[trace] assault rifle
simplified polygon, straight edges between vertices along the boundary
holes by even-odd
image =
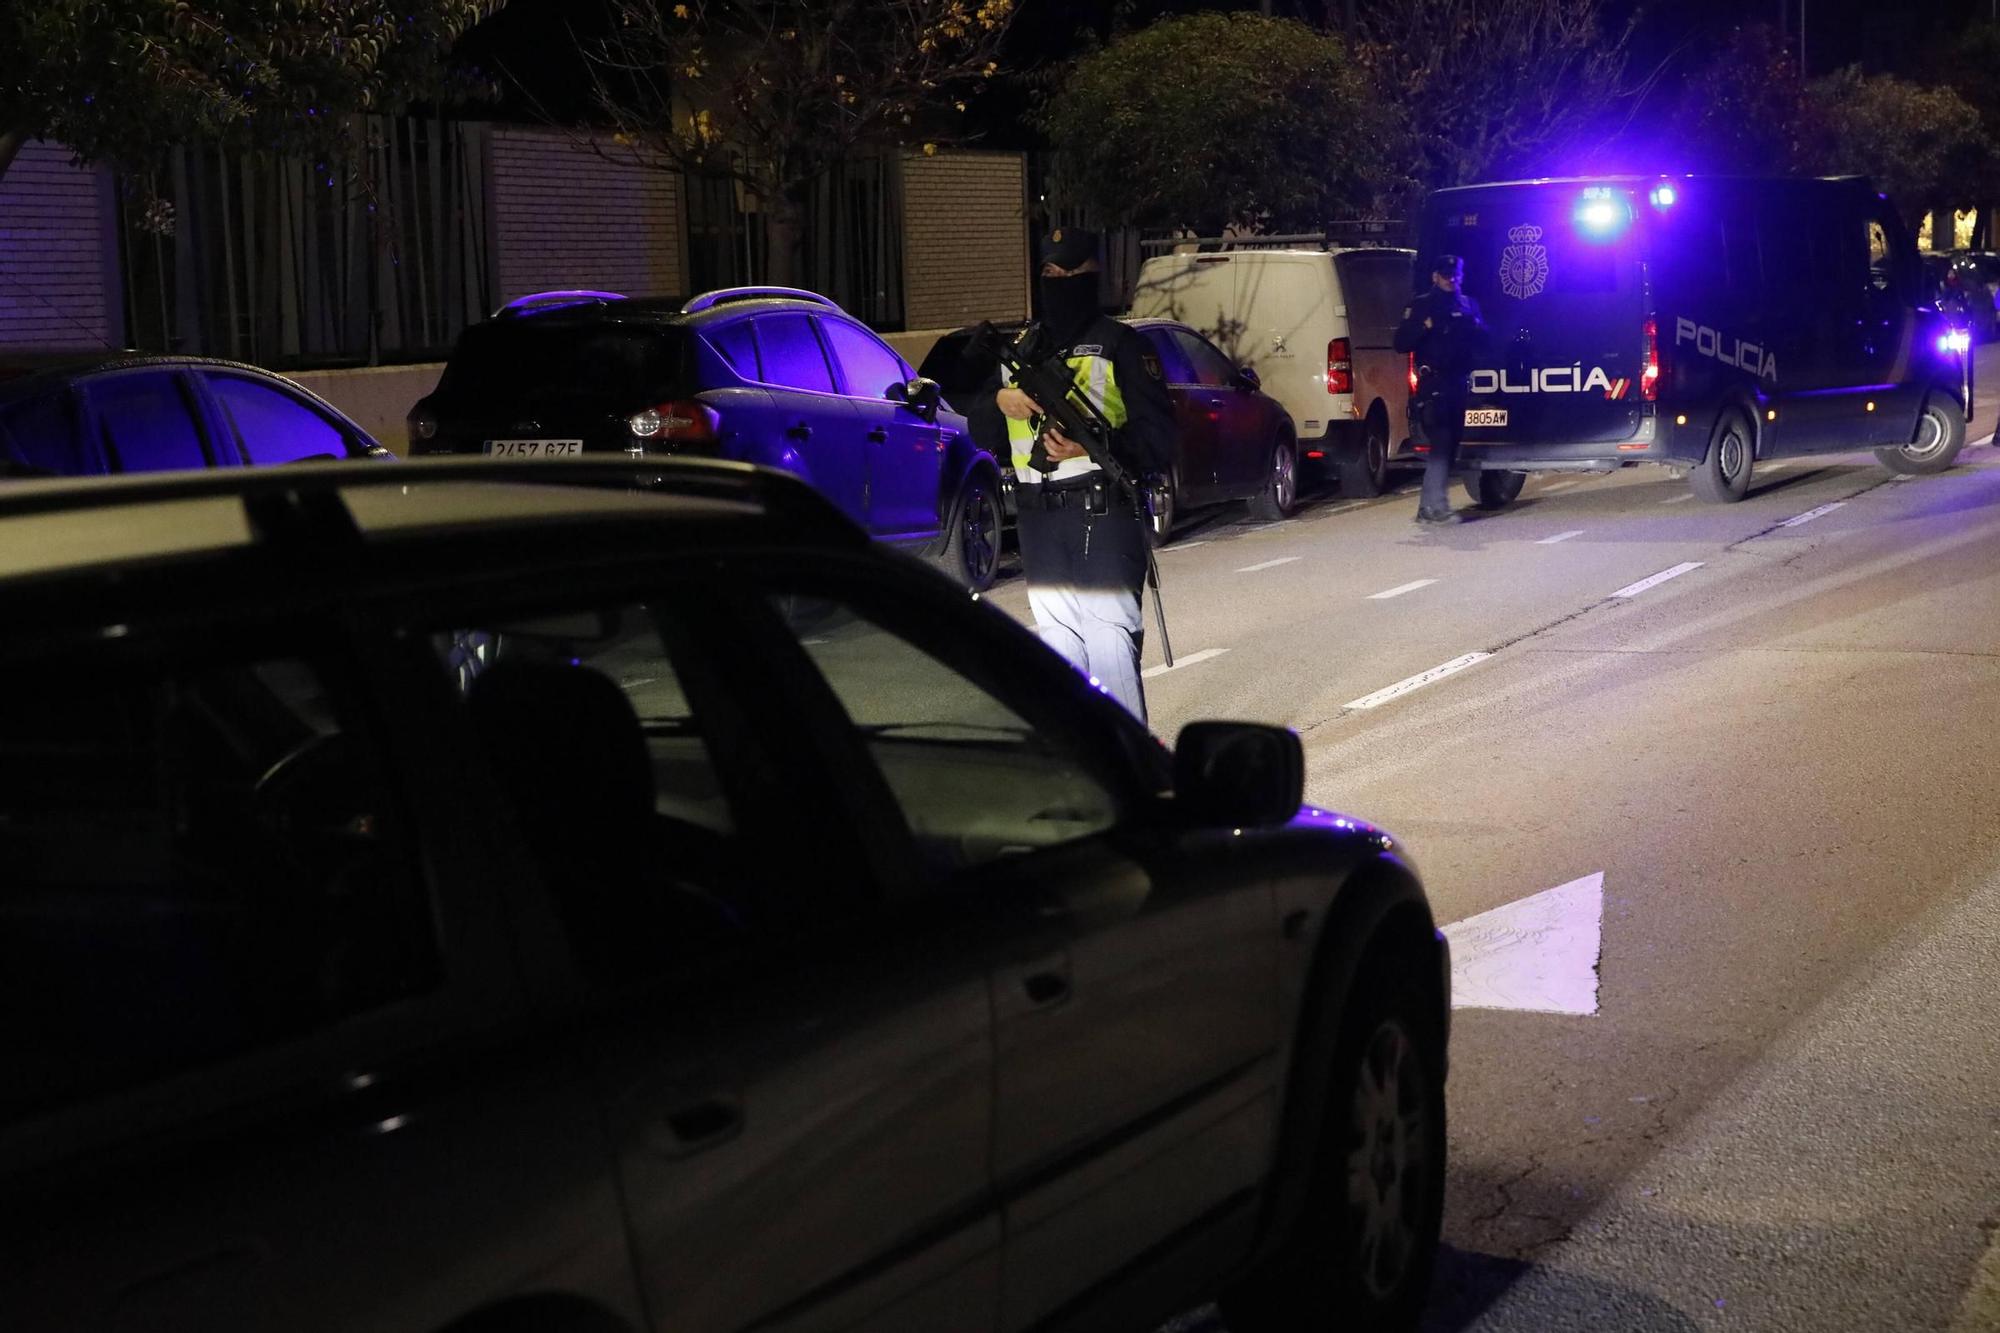
[[[1007,372],[1007,379],[1043,410],[1031,423],[1035,436],[1029,465],[1046,476],[1060,465],[1048,458],[1044,436],[1051,427],[1084,448],[1115,494],[1128,498],[1141,525],[1147,563],[1146,582],[1150,589],[1165,663],[1170,668],[1174,661],[1164,612],[1144,485],[1116,458],[1112,446],[1112,426],[1097,404],[1079,390],[1061,347],[1056,345],[1039,323],[1029,323],[1010,339],[986,321],[977,330],[971,348],[976,353],[994,355]]]

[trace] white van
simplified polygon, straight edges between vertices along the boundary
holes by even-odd
[[[1387,248],[1248,249],[1161,255],[1143,263],[1135,288],[1130,316],[1170,318],[1193,326],[1260,380],[1263,392],[1278,400],[1292,416],[1304,466],[1337,471],[1345,495],[1374,496],[1383,488],[1391,456],[1408,453],[1408,357],[1393,351],[1393,333],[1412,291],[1413,251]]]

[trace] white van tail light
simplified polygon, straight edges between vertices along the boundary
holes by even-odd
[[[1648,317],[1644,325],[1644,362],[1639,386],[1642,400],[1648,402],[1657,401],[1661,374],[1657,320]]]
[[[1353,392],[1353,372],[1350,345],[1348,338],[1335,338],[1328,343],[1327,354],[1326,389],[1331,394],[1348,394]]]

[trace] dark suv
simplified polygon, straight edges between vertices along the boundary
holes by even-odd
[[[1402,1325],[1425,1295],[1443,1187],[1448,961],[1415,872],[1387,834],[1300,803],[1303,763],[1296,735],[1256,724],[1193,723],[1172,753],[1013,620],[868,538],[794,479],[733,464],[651,463],[639,492],[629,465],[425,462],[11,486],[0,498],[0,981],[0,1328],[593,1333],[767,1329],[1140,1329],[1220,1294],[1234,1329]]]
[[[756,287],[715,291],[693,299],[625,299],[609,292],[550,292],[520,299],[461,335],[435,391],[414,406],[408,421],[412,454],[479,453],[495,457],[545,458],[599,452],[706,456],[769,465],[803,477],[873,536],[927,556],[973,591],[989,587],[997,571],[1001,522],[997,465],[972,439],[962,417],[940,407],[935,387],[921,381],[893,349],[827,298],[795,289]]]

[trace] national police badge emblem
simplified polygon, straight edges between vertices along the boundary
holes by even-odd
[[[1519,225],[1508,231],[1509,245],[1503,248],[1500,260],[1500,277],[1504,293],[1515,299],[1527,299],[1543,293],[1549,274],[1548,248],[1540,243],[1544,229],[1534,225]]]

